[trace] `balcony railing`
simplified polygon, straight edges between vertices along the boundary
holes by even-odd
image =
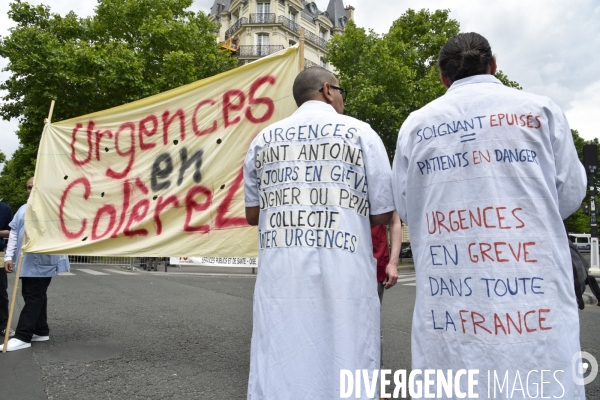
[[[227,40],[245,25],[249,24],[272,24],[279,23],[296,34],[300,35],[300,25],[293,21],[283,16],[279,16],[276,20],[276,15],[273,13],[255,13],[250,15],[249,19],[245,17],[241,18],[225,32],[225,39]],[[326,40],[311,32],[305,31],[305,39],[310,42],[323,49],[326,49]]]
[[[286,28],[296,33],[296,34],[300,34],[300,25],[293,21],[283,16],[279,16],[278,19],[278,23],[280,23]]]
[[[244,17],[242,18],[241,18],[233,25],[228,29],[226,30],[225,35],[225,39],[227,39],[240,29],[241,29],[242,25],[244,25],[248,23],[248,18]]]
[[[305,32],[305,39],[314,44],[324,49],[326,49],[326,41],[318,36],[310,32]]]
[[[305,70],[307,68],[318,66],[319,65],[305,58],[304,61],[304,66]]]
[[[254,14],[250,14],[250,19],[249,23],[252,24],[274,24],[276,21],[276,15],[273,13],[252,13]]]
[[[238,57],[261,57],[269,55],[286,48],[282,45],[242,45],[238,47],[238,51],[237,53]]]

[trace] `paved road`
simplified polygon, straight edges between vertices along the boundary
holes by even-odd
[[[116,267],[75,267],[69,275],[55,277],[49,289],[49,320],[52,331],[50,342],[34,343],[31,349],[0,355],[0,399],[245,399],[249,361],[252,297],[255,278],[251,275],[219,276],[185,274],[185,269],[170,269],[171,273],[139,271],[132,274]],[[401,275],[401,283],[384,295],[383,318],[385,367],[393,370],[410,368],[410,328],[415,293],[413,273]],[[581,313],[582,349],[600,357],[600,342],[596,339],[600,321],[600,307],[589,306]],[[588,399],[600,399],[600,378],[589,387]],[[18,299],[18,308],[22,307],[22,299]]]

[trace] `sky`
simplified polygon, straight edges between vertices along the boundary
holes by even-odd
[[[356,24],[381,34],[387,33],[393,22],[408,9],[450,9],[450,17],[458,21],[462,32],[478,32],[487,38],[497,59],[498,66],[511,80],[516,81],[527,91],[551,97],[564,111],[572,128],[577,129],[583,138],[590,139],[600,136],[600,132],[595,120],[600,113],[600,22],[600,3],[596,0],[513,0],[491,1],[455,0],[344,0],[344,4],[354,6]],[[93,14],[97,0],[30,0],[29,4],[47,4],[53,13],[64,15],[72,9],[79,17]],[[0,149],[9,159],[19,144],[16,132],[18,124],[16,120],[6,121],[0,119]],[[0,36],[6,36],[14,23],[7,16],[9,0],[1,0],[0,5]],[[215,0],[195,0],[191,8],[195,11],[208,11]],[[329,0],[314,0],[321,11],[326,10]],[[0,72],[0,80],[5,81],[9,77],[8,72]],[[5,69],[8,60],[0,58],[0,68]]]

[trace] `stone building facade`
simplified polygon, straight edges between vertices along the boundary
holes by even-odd
[[[294,45],[299,42],[301,28],[305,29],[305,67],[319,65],[331,70],[332,68],[326,61],[326,43],[332,36],[343,32],[348,21],[353,18],[355,9],[351,6],[344,7],[343,0],[330,0],[326,11],[320,11],[313,0],[216,0],[210,10],[209,19],[220,24],[218,39],[220,44],[238,57],[240,66],[244,64]]]

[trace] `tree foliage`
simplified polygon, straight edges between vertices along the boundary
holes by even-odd
[[[445,93],[447,89],[440,83],[439,70],[436,65],[439,51],[448,39],[459,32],[459,22],[449,18],[449,10],[425,10],[416,11],[410,9],[395,21],[387,34],[379,35],[373,31],[357,27],[353,21],[349,22],[343,35],[334,36],[328,44],[329,60],[336,68],[340,85],[349,91],[345,108],[345,113],[369,123],[381,137],[391,160],[394,154],[398,132],[402,124],[411,112],[420,108]],[[567,228],[572,232],[590,232],[590,218],[580,209],[567,220]],[[577,130],[571,130],[580,159],[583,161],[582,150],[585,144],[598,143],[598,139],[587,141],[579,136]],[[501,70],[494,74],[504,85],[518,89],[522,89],[518,82],[510,80]],[[595,180],[600,183],[600,172]],[[589,196],[583,201],[589,203]]]
[[[329,60],[337,70],[340,85],[349,91],[345,109],[345,113],[369,123],[381,137],[391,159],[395,150],[397,135],[401,125],[411,112],[420,108],[446,92],[446,88],[440,82],[438,69],[436,65],[439,51],[448,39],[459,33],[459,22],[449,18],[449,10],[437,10],[432,12],[425,9],[418,11],[410,9],[395,21],[387,34],[379,35],[372,31],[357,27],[353,21],[349,22],[343,35],[334,36],[329,42]],[[517,83],[509,79],[499,70],[496,76],[506,85],[520,89]]]
[[[25,182],[34,172],[37,149],[51,100],[57,99],[52,119],[58,121],[116,106],[165,91],[234,68],[238,62],[228,54],[220,50],[216,42],[215,27],[204,13],[187,11],[194,0],[99,0],[93,16],[82,19],[72,12],[63,16],[51,12],[49,7],[43,5],[35,6],[19,1],[11,2],[9,16],[16,24],[8,36],[0,38],[0,55],[9,60],[6,70],[12,74],[0,87],[7,92],[0,107],[0,115],[5,119],[17,118],[19,122],[18,135],[21,145],[10,160],[6,162],[0,177],[0,195],[13,209],[26,200]]]

